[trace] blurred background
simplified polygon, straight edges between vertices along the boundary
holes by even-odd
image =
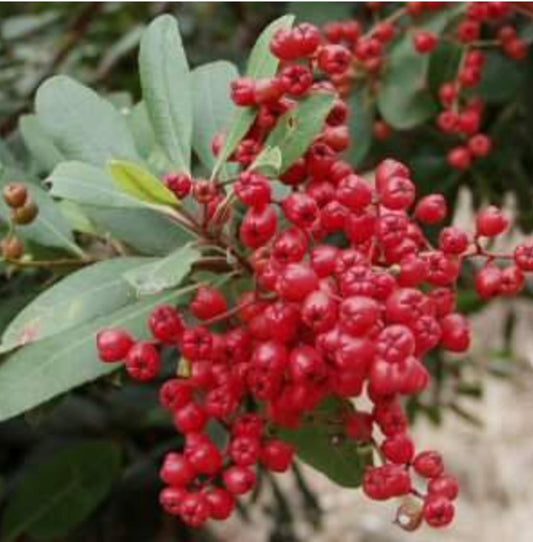
[[[341,490],[319,474],[300,464],[289,476],[264,478],[258,490],[233,520],[195,533],[162,514],[157,503],[159,459],[165,451],[179,444],[174,432],[157,408],[155,389],[127,384],[117,388],[112,379],[89,385],[0,426],[0,541],[4,542],[1,518],[19,485],[41,489],[40,500],[19,497],[8,513],[22,523],[28,515],[49,513],[48,504],[74,480],[87,486],[99,503],[90,516],[76,521],[76,507],[84,505],[74,500],[54,509],[53,528],[43,527],[37,537],[17,536],[8,540],[43,540],[89,542],[243,541],[374,542],[420,541],[487,542],[530,542],[533,538],[533,490],[529,481],[533,468],[533,427],[530,413],[533,407],[533,308],[530,284],[520,299],[483,304],[469,292],[471,277],[464,277],[459,301],[462,310],[471,313],[477,331],[475,344],[467,358],[436,358],[429,360],[436,381],[431,391],[410,404],[418,444],[443,451],[450,471],[459,477],[462,487],[456,523],[448,531],[405,533],[390,523],[395,504],[370,503],[359,491]],[[54,73],[66,73],[98,90],[120,107],[128,108],[138,100],[137,49],[142,27],[161,12],[177,14],[191,66],[217,59],[229,59],[242,68],[251,45],[266,23],[288,11],[316,24],[353,17],[366,21],[376,16],[365,3],[308,2],[290,3],[201,3],[0,3],[0,161],[5,159],[6,141],[12,149],[21,145],[17,129],[20,116],[31,110],[34,93],[41,82]],[[353,120],[357,140],[348,155],[364,173],[387,155],[409,162],[424,193],[433,190],[447,193],[456,223],[471,227],[474,209],[483,202],[503,203],[519,224],[501,244],[513,245],[533,228],[533,54],[518,64],[495,57],[497,67],[487,73],[480,90],[488,105],[484,130],[494,139],[496,151],[489,158],[463,174],[448,167],[442,137],[429,122],[381,140],[374,137],[373,127],[380,114],[375,110]],[[52,461],[57,451],[69,448],[89,436],[121,444],[123,457],[101,456],[110,466],[103,481],[83,472],[80,479]],[[12,277],[0,266],[0,332],[19,309],[47,286],[47,272],[20,273]],[[52,466],[43,472],[34,468],[43,462]],[[532,35],[530,26],[523,28],[525,38]]]

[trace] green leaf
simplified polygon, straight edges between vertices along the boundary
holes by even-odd
[[[139,66],[143,98],[158,142],[168,155],[177,171],[189,172],[190,167],[191,142],[193,120],[192,113],[192,101],[189,69],[182,43],[176,19],[169,15],[162,15],[153,21],[144,32],[141,41],[139,56]]]
[[[364,471],[367,466],[372,464],[372,450],[370,446],[358,444],[353,440],[346,437],[343,431],[342,421],[338,422],[342,417],[343,410],[352,407],[338,399],[331,398],[324,401],[312,414],[312,421],[304,421],[299,428],[280,431],[280,437],[295,446],[298,457],[303,461],[322,473],[342,487],[360,487]]]
[[[281,116],[264,144],[270,147],[279,147],[281,151],[283,160],[281,172],[285,171],[306,152],[310,145],[323,128],[324,122],[333,104],[335,98],[332,93],[318,92],[304,99],[293,109]]]
[[[246,74],[249,77],[256,79],[274,76],[280,61],[270,52],[270,42],[273,36],[279,29],[291,27],[294,21],[294,16],[290,15],[286,15],[277,19],[267,26],[256,42],[251,52],[248,63]],[[211,177],[215,177],[218,171],[235,149],[245,135],[255,119],[256,111],[254,108],[239,108],[235,114],[229,129],[226,135],[224,144],[218,156]]]
[[[117,369],[117,365],[99,362],[96,349],[96,335],[101,329],[109,327],[122,327],[127,329],[140,339],[146,339],[150,336],[146,326],[146,319],[153,308],[160,303],[173,303],[197,286],[192,286],[178,290],[149,297],[87,323],[22,348],[12,354],[0,364],[0,421],[14,417],[76,387],[96,379]]]
[[[461,44],[454,42],[441,40],[434,51],[430,56],[429,63],[428,79],[430,87],[435,96],[438,96],[438,92],[441,85],[446,82],[454,80],[457,76],[459,65],[464,48]]]
[[[18,484],[5,509],[3,525],[3,542],[13,541],[25,533],[38,540],[51,540],[66,534],[90,515],[110,491],[119,472],[121,451],[115,443],[93,440],[85,440],[58,450],[50,459],[30,466]]]
[[[63,216],[74,231],[95,235],[96,231],[94,226],[83,211],[79,204],[73,201],[63,200],[57,204]]]
[[[50,172],[57,164],[65,159],[41,125],[36,115],[24,115],[20,118],[19,125],[19,129],[25,144],[25,145],[35,160],[40,171]]]
[[[342,21],[350,18],[353,14],[353,3],[347,2],[309,2],[293,1],[288,3],[287,12],[293,14],[299,22],[309,22],[319,26],[332,21]]]
[[[172,288],[180,284],[190,271],[192,266],[200,257],[200,252],[187,244],[167,256],[155,262],[127,271],[123,275],[125,280],[133,286],[139,296],[149,294],[158,293],[166,289]]]
[[[115,185],[112,177],[106,170],[81,162],[72,161],[59,164],[48,177],[47,181],[51,186],[51,194],[56,197],[84,204],[107,207],[117,207],[134,208],[145,207],[145,204],[138,199],[119,190]]]
[[[429,90],[428,79],[430,56],[418,54],[414,49],[411,33],[404,33],[391,47],[386,70],[383,76],[378,97],[378,106],[383,117],[390,125],[399,130],[405,130],[410,129],[425,121],[437,112],[438,106]],[[452,20],[465,8],[462,4],[447,8],[437,13],[431,13],[417,21],[417,29],[424,29],[440,35]]]
[[[11,349],[52,336],[88,321],[111,312],[135,301],[135,291],[122,275],[130,270],[145,266],[152,259],[128,257],[109,260],[97,263],[71,274],[45,291],[19,313],[9,325],[2,335],[0,346],[0,352],[5,352]]]
[[[141,156],[146,159],[150,156],[156,145],[155,135],[149,119],[147,110],[144,102],[140,102],[134,106],[126,117],[138,151]]]
[[[139,253],[149,255],[165,255],[176,248],[194,239],[192,234],[172,221],[170,217],[150,209],[114,208],[99,207],[90,205],[82,205],[83,211],[94,224],[102,235],[109,235],[125,243]]]
[[[133,163],[122,161],[114,160],[109,163],[109,170],[113,178],[114,184],[127,194],[139,200],[150,204],[171,205],[176,205],[178,201],[174,193],[165,186],[163,182],[141,166]]]
[[[210,169],[214,166],[216,159],[211,149],[212,141],[215,135],[223,130],[228,124],[236,108],[230,97],[230,83],[238,77],[237,68],[231,63],[224,61],[217,61],[199,67],[192,71],[193,105],[194,114],[193,133],[193,147],[204,165]]]
[[[69,160],[78,160],[103,167],[110,159],[138,159],[133,139],[124,117],[113,105],[90,89],[63,75],[51,77],[41,85],[36,96],[36,109],[39,122],[50,136],[60,152]]]
[[[279,175],[282,165],[283,159],[281,151],[279,147],[272,147],[266,146],[258,156],[250,167],[250,169],[260,172],[270,177],[276,177]]]
[[[482,71],[482,78],[477,90],[482,98],[490,103],[502,103],[514,100],[518,98],[527,70],[524,70],[520,63],[505,56],[500,51],[495,51],[487,54],[487,59],[486,64]]]
[[[349,98],[350,113],[349,120],[349,126],[351,141],[351,146],[349,150],[350,159],[355,165],[359,165],[363,161],[371,147],[373,139],[373,125],[375,117],[375,104],[365,86],[355,91]]]
[[[26,186],[32,199],[38,206],[39,212],[35,220],[30,225],[17,226],[17,231],[23,239],[44,246],[63,249],[79,256],[83,255],[82,251],[74,242],[70,226],[65,219],[48,193],[36,184],[29,182]],[[13,181],[23,181],[18,171],[5,168],[0,172],[0,187]],[[0,215],[8,222],[11,212],[4,202],[0,199]]]

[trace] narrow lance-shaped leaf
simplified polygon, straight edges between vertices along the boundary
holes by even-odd
[[[113,443],[94,440],[85,440],[59,450],[47,460],[36,464],[27,469],[17,485],[7,504],[3,520],[3,541],[8,542],[16,539],[25,533],[38,540],[51,540],[66,534],[77,525],[87,518],[109,492],[118,473],[120,465],[120,449]]]
[[[130,270],[124,273],[124,278],[136,289],[137,295],[142,295],[158,293],[162,291],[176,286],[180,284],[190,271],[192,266],[200,258],[200,252],[189,245],[185,245],[167,256],[159,260],[138,268]]]
[[[96,319],[88,323],[22,348],[14,353],[0,364],[0,422],[16,416],[80,385],[96,379],[117,369],[118,365],[99,362],[96,347],[96,335],[101,329],[109,327],[124,327],[141,339],[147,339],[149,335],[146,324],[146,318],[154,307],[159,304],[175,302],[197,286],[191,286],[180,290],[153,296]]]
[[[273,36],[279,29],[290,28],[294,21],[294,16],[290,15],[286,15],[274,21],[262,32],[253,48],[249,58],[246,74],[249,77],[256,79],[273,76],[276,72],[279,61],[270,51],[270,42]],[[212,172],[212,177],[215,177],[218,171],[235,149],[245,135],[252,124],[256,115],[256,110],[253,108],[238,108],[230,127],[225,137],[224,144],[217,158],[217,160]]]
[[[335,99],[333,93],[323,92],[318,92],[311,95],[281,117],[267,139],[265,144],[270,147],[279,147],[282,155],[282,160],[281,174],[305,153],[322,128]]]
[[[375,116],[375,105],[372,97],[366,87],[362,87],[353,93],[350,97],[349,102],[350,106],[349,127],[351,139],[351,146],[349,150],[350,155],[350,159],[356,166],[365,158],[372,144],[373,130],[373,124]]]
[[[117,187],[124,191],[125,193],[149,204],[172,205],[176,205],[178,201],[174,193],[165,186],[163,182],[139,165],[129,162],[114,160],[109,163],[109,170]]]
[[[36,109],[38,120],[61,153],[69,160],[78,160],[102,167],[111,159],[124,159],[135,160],[137,155],[133,139],[123,115],[108,101],[100,97],[92,90],[64,75],[49,78],[39,89],[36,96]]]
[[[135,300],[135,290],[121,275],[126,272],[144,265],[153,260],[148,258],[124,257],[97,263],[71,274],[41,294],[20,312],[5,329],[0,346],[0,352],[5,352],[9,350],[62,332],[127,305]],[[55,315],[61,315],[60,319]]]
[[[162,15],[153,21],[144,32],[141,41],[139,56],[139,66],[143,99],[158,142],[168,155],[176,170],[188,173],[190,166],[191,143],[193,122],[191,89],[189,69],[176,19],[169,15]]]

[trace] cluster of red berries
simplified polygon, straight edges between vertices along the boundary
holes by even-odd
[[[280,30],[272,42],[272,51],[285,65],[276,78],[260,81],[242,79],[234,83],[233,96],[236,103],[243,106],[260,105],[258,125],[270,127],[274,117],[286,111],[287,101],[278,99],[284,94],[300,96],[308,92],[313,84],[313,70],[319,70],[343,97],[348,95],[355,85],[366,84],[377,93],[381,74],[387,69],[387,47],[399,33],[408,31],[422,14],[450,8],[445,2],[410,2],[367,29],[357,20],[327,23],[321,30],[309,24],[301,24],[293,30]],[[445,38],[461,44],[463,53],[456,79],[442,85],[439,92],[441,104],[444,109],[438,116],[436,122],[440,130],[454,136],[455,142],[448,153],[448,162],[454,169],[465,170],[470,168],[474,160],[490,155],[493,146],[490,137],[480,131],[484,106],[482,99],[473,92],[480,83],[487,58],[483,47],[499,47],[510,59],[523,60],[527,54],[527,44],[508,21],[514,7],[504,2],[470,2],[452,30]],[[413,30],[413,48],[420,54],[430,54],[439,44],[439,35],[427,30]],[[373,132],[375,139],[384,140],[391,136],[392,129],[383,119],[374,121]],[[348,143],[344,128],[332,130],[344,146]],[[251,141],[246,141],[238,154],[256,149]],[[381,10],[381,4],[368,3],[372,10]],[[286,65],[300,59],[306,59],[305,63]],[[487,31],[496,36],[495,40],[486,38]]]
[[[487,63],[487,57],[482,48],[484,43],[493,43],[481,38],[482,30],[485,26],[496,35],[495,43],[510,59],[523,60],[527,54],[527,43],[518,36],[515,28],[504,21],[511,9],[510,4],[495,2],[469,3],[463,20],[457,25],[456,40],[463,46],[463,53],[456,79],[445,83],[439,88],[439,96],[441,104],[444,109],[437,117],[437,126],[442,132],[456,136],[462,140],[460,144],[453,147],[448,154],[448,161],[451,166],[460,170],[469,169],[474,160],[487,156],[492,151],[492,142],[489,136],[480,132],[484,107],[483,100],[474,92],[481,82],[483,71]]]
[[[383,464],[366,469],[362,490],[375,500],[410,495],[420,499],[419,509],[409,527],[424,520],[437,528],[452,521],[458,482],[445,473],[441,456],[433,451],[415,452],[402,399],[425,390],[430,379],[423,357],[437,347],[457,354],[469,349],[470,323],[456,308],[456,283],[464,263],[472,258],[485,264],[476,270],[478,291],[485,297],[516,294],[524,284],[524,272],[533,271],[533,244],[521,244],[512,255],[491,253],[486,242],[505,231],[509,222],[500,210],[490,206],[479,213],[474,234],[452,226],[442,227],[436,247],[427,239],[422,226],[439,224],[448,217],[446,200],[437,193],[418,199],[409,168],[389,158],[378,165],[373,183],[362,177],[339,156],[349,142],[345,124],[349,107],[338,96],[319,135],[304,154],[279,179],[293,190],[281,200],[274,198],[273,180],[250,167],[280,115],[294,107],[299,99],[315,92],[336,92],[332,83],[315,83],[314,64],[329,75],[342,74],[352,62],[350,49],[338,43],[323,44],[318,29],[305,23],[290,29],[277,31],[271,42],[271,52],[283,62],[273,78],[258,80],[240,78],[232,84],[231,95],[238,106],[257,108],[256,120],[231,158],[244,168],[233,181],[233,191],[245,211],[242,219],[219,210],[226,200],[228,182],[221,184],[178,174],[166,175],[165,182],[181,199],[192,195],[205,209],[202,221],[188,215],[187,220],[212,243],[219,239],[221,221],[226,224],[224,246],[232,249],[240,272],[251,272],[254,287],[236,300],[229,300],[220,289],[200,284],[186,314],[180,314],[174,306],[158,306],[148,318],[152,341],[135,341],[126,330],[108,329],[98,334],[97,345],[103,362],[123,361],[130,376],[143,382],[159,376],[162,348],[177,348],[181,355],[178,376],[161,384],[160,403],[172,413],[176,429],[186,437],[183,451],[166,454],[161,471],[163,508],[192,526],[200,526],[208,519],[226,519],[235,508],[235,498],[254,489],[257,464],[277,473],[289,469],[295,451],[276,434],[277,428],[296,429],[326,399],[334,397],[348,403],[365,394],[373,404],[371,411],[340,410],[343,436],[375,447]],[[366,60],[376,57],[363,50],[369,42],[352,23],[328,28],[329,41],[353,40]],[[228,441],[217,446],[209,436],[208,426],[215,422],[226,430]],[[427,479],[427,487],[422,491],[413,475]],[[220,149],[221,137],[214,140],[214,152]],[[340,242],[330,243],[332,234]]]

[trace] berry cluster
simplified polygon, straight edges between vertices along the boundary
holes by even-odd
[[[3,190],[3,197],[4,201],[11,209],[11,225],[9,233],[1,240],[0,247],[2,255],[6,260],[18,260],[23,256],[25,247],[22,241],[15,235],[14,230],[17,225],[27,225],[34,221],[38,213],[38,207],[30,196],[26,187],[23,183],[14,182],[6,185]]]
[[[326,79],[332,83],[340,94],[345,96],[355,87],[367,84],[373,94],[378,91],[380,78],[388,66],[388,47],[398,34],[411,32],[414,51],[420,54],[428,54],[435,50],[441,40],[453,42],[461,46],[462,54],[455,80],[441,84],[439,98],[443,111],[435,118],[438,129],[451,136],[447,162],[454,168],[464,170],[470,168],[473,162],[490,154],[493,145],[489,136],[481,132],[484,104],[480,96],[476,95],[475,90],[480,83],[487,62],[486,49],[499,49],[512,60],[523,60],[527,54],[527,43],[518,34],[513,21],[513,5],[502,2],[471,2],[443,37],[431,31],[416,28],[419,18],[426,13],[452,8],[444,2],[410,2],[364,30],[364,24],[356,20],[328,23],[319,31],[309,25],[302,25],[297,38],[291,30],[279,33],[272,45],[272,50],[283,62],[305,57],[310,60],[310,68],[319,70]],[[298,80],[296,93],[300,94],[308,89],[312,81],[311,71],[301,64],[285,68],[285,74],[268,85],[262,82],[255,96],[250,81],[248,88],[237,86],[234,97],[239,105],[256,105],[283,93],[283,89],[295,76]],[[373,133],[376,140],[386,140],[393,130],[383,119],[374,121]],[[369,3],[368,7],[374,11],[381,11],[382,4]]]
[[[170,305],[157,307],[149,317],[150,341],[136,341],[126,330],[110,329],[100,332],[96,342],[103,362],[123,362],[128,373],[135,380],[148,381],[160,375],[162,349],[177,348],[181,355],[177,377],[164,382],[160,389],[160,403],[172,413],[176,429],[185,436],[184,450],[167,453],[161,469],[163,508],[193,526],[202,525],[207,519],[226,519],[235,508],[235,498],[254,489],[257,465],[278,473],[289,469],[295,450],[277,435],[278,428],[297,429],[324,400],[334,397],[349,407],[340,409],[343,436],[375,447],[381,465],[367,468],[362,485],[367,497],[378,500],[410,495],[421,501],[405,529],[424,521],[437,528],[451,522],[458,489],[456,480],[445,473],[442,459],[436,451],[414,451],[402,398],[424,391],[431,380],[423,358],[437,347],[457,354],[468,350],[471,330],[467,318],[456,310],[456,283],[466,261],[482,262],[476,269],[476,285],[482,297],[517,294],[524,284],[524,272],[533,271],[533,244],[521,244],[513,254],[495,254],[487,248],[491,239],[507,230],[509,220],[494,206],[480,211],[473,234],[453,226],[442,227],[435,247],[424,233],[424,226],[441,224],[449,214],[445,199],[437,193],[418,199],[409,167],[389,158],[379,164],[372,183],[339,157],[349,142],[346,126],[348,106],[339,93],[320,133],[303,155],[279,179],[292,189],[284,199],[275,199],[272,179],[251,167],[278,118],[312,92],[334,92],[353,60],[352,50],[368,71],[378,71],[376,47],[392,37],[389,25],[380,29],[379,38],[362,36],[356,23],[329,24],[325,30],[329,43],[324,43],[317,28],[306,23],[275,33],[270,51],[282,61],[276,76],[259,80],[240,78],[231,85],[231,97],[238,106],[256,108],[256,120],[230,159],[243,167],[232,183],[233,192],[244,212],[242,220],[227,209],[229,182],[207,181],[180,174],[166,175],[164,182],[179,198],[194,197],[203,217],[185,216],[198,234],[230,251],[240,272],[251,275],[254,287],[235,300],[213,286],[199,285],[185,315]],[[228,441],[217,447],[207,429],[215,422],[225,429]],[[373,404],[370,411],[356,410],[353,401],[365,394]],[[335,82],[316,82],[317,67]],[[213,143],[215,155],[222,146],[221,135]],[[420,477],[428,482],[422,491]]]

